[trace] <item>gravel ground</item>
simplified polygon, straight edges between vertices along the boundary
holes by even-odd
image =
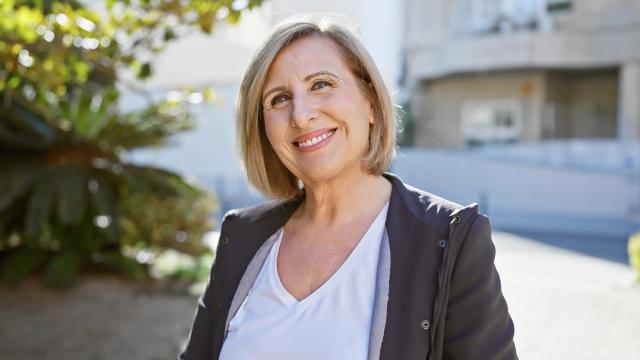
[[[83,277],[76,288],[63,292],[43,288],[38,279],[31,279],[16,289],[0,288],[0,358],[16,360],[56,360],[60,359],[79,360],[124,359],[148,360],[175,359],[188,334],[196,306],[197,297],[165,290],[132,284],[114,277],[103,275],[92,275]]]

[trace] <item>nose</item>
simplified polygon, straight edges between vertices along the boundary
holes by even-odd
[[[294,96],[292,101],[291,124],[295,127],[302,128],[307,127],[311,121],[317,117],[317,111],[312,99],[305,94],[298,94]]]

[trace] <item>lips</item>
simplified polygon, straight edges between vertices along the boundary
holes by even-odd
[[[301,149],[309,149],[323,142],[329,138],[336,132],[337,128],[324,128],[326,129],[321,129],[305,134],[294,139],[293,145]]]

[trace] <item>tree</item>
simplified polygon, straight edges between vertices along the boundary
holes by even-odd
[[[237,22],[242,12],[259,5],[260,1],[198,0],[111,0],[91,6],[79,1],[1,0],[0,5],[0,188],[0,257],[2,276],[6,283],[16,284],[37,269],[44,269],[46,285],[63,288],[73,284],[82,266],[97,265],[125,272],[135,279],[145,275],[144,267],[125,253],[125,247],[142,247],[159,250],[170,248],[192,254],[201,254],[206,250],[199,240],[211,225],[207,219],[211,204],[204,192],[178,175],[164,169],[129,164],[124,159],[132,149],[162,145],[172,135],[193,128],[194,124],[189,114],[189,98],[211,96],[208,90],[183,90],[184,95],[157,102],[150,100],[144,109],[126,113],[118,108],[119,86],[135,76],[142,81],[153,73],[151,59],[170,42],[193,30],[211,33],[219,22]],[[151,231],[155,219],[164,223],[155,223],[164,231]]]

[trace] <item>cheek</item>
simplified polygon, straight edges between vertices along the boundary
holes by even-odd
[[[342,119],[346,127],[353,133],[350,135],[360,138],[364,138],[368,139],[370,128],[373,123],[373,118],[372,114],[367,107],[358,105],[356,106],[353,105],[355,101],[347,105],[348,110],[343,113],[348,114],[348,116]]]
[[[268,119],[272,121],[265,121],[265,132],[267,139],[276,153],[280,155],[284,151],[286,150],[288,145],[287,140],[286,133],[287,129],[286,124],[275,119]]]

